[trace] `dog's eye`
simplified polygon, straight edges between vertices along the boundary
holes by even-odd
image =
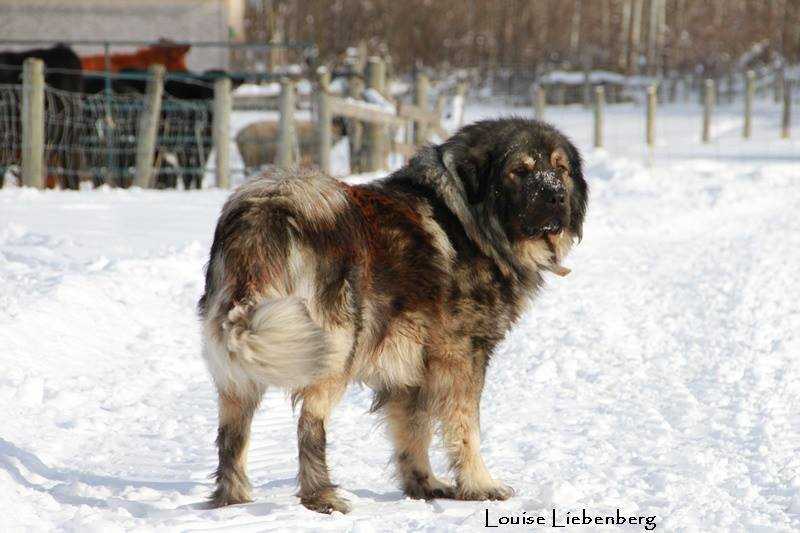
[[[529,170],[526,166],[519,166],[514,168],[509,172],[508,176],[513,180],[518,180],[522,178],[528,174]]]

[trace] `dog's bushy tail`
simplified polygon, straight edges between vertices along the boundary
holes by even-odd
[[[326,337],[325,333],[311,318],[304,302],[296,297],[263,298],[251,305],[238,305],[231,309],[222,325],[222,340],[231,359],[241,358],[240,363],[249,367],[265,384],[279,387],[294,388],[305,386],[325,372],[328,367]]]

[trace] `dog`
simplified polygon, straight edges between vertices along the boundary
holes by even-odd
[[[384,413],[392,440],[398,477],[406,496],[423,499],[505,500],[514,490],[491,477],[479,453],[479,402],[491,354],[542,284],[545,272],[568,273],[561,263],[574,242],[581,240],[588,195],[580,154],[568,138],[547,123],[508,117],[467,125],[441,145],[422,147],[407,165],[381,180],[355,187],[311,171],[272,172],[240,187],[225,203],[216,227],[199,308],[202,323],[203,355],[219,395],[218,466],[211,505],[220,506],[252,501],[245,465],[252,416],[268,386],[291,390],[294,405],[301,403],[298,427],[300,503],[321,513],[348,512],[348,503],[337,494],[326,465],[326,422],[349,382],[361,382],[375,391],[372,410]],[[428,451],[435,425],[439,425],[456,483],[446,484],[432,473]]]

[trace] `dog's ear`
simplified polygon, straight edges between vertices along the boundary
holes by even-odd
[[[443,147],[442,159],[448,171],[463,184],[467,202],[472,205],[480,203],[485,199],[488,180],[485,174],[487,166],[487,151],[478,147],[472,147],[461,144],[449,143]]]
[[[582,228],[587,206],[588,188],[583,175],[581,157],[577,149],[572,143],[567,141],[563,147],[557,147],[551,154],[551,164],[555,169],[565,169],[571,179],[573,189],[570,195],[571,199],[571,224],[574,229],[579,240],[582,240]]]
[[[553,150],[550,156],[550,164],[554,169],[565,170],[569,173],[571,170],[571,165],[568,156],[566,152],[563,148],[559,146]]]

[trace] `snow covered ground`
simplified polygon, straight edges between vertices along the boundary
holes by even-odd
[[[296,467],[295,417],[282,393],[269,393],[255,422],[248,468],[255,488],[254,503],[214,511],[203,506],[212,486],[208,476],[215,466],[216,409],[213,389],[200,358],[195,303],[201,291],[202,269],[225,191],[120,191],[42,192],[18,188],[0,191],[0,530],[148,531],[157,530],[319,531],[482,530],[487,508],[490,517],[578,513],[656,516],[657,531],[790,531],[800,529],[800,186],[800,142],[777,139],[778,109],[759,103],[753,141],[740,141],[738,107],[720,108],[713,144],[700,147],[698,107],[676,106],[659,114],[659,144],[651,153],[643,148],[643,110],[629,105],[608,109],[607,150],[592,151],[589,113],[580,108],[548,109],[548,118],[571,134],[585,150],[592,196],[584,241],[566,262],[574,271],[568,278],[554,278],[498,352],[491,367],[482,406],[483,454],[493,475],[516,488],[517,497],[501,503],[407,500],[391,480],[390,449],[384,429],[368,411],[370,392],[354,386],[334,413],[328,438],[333,477],[355,506],[351,515],[322,516],[303,509],[294,496]],[[469,106],[467,120],[501,113],[495,106]],[[437,449],[433,466],[444,473],[444,455]],[[590,529],[644,531],[643,526],[607,527]]]

